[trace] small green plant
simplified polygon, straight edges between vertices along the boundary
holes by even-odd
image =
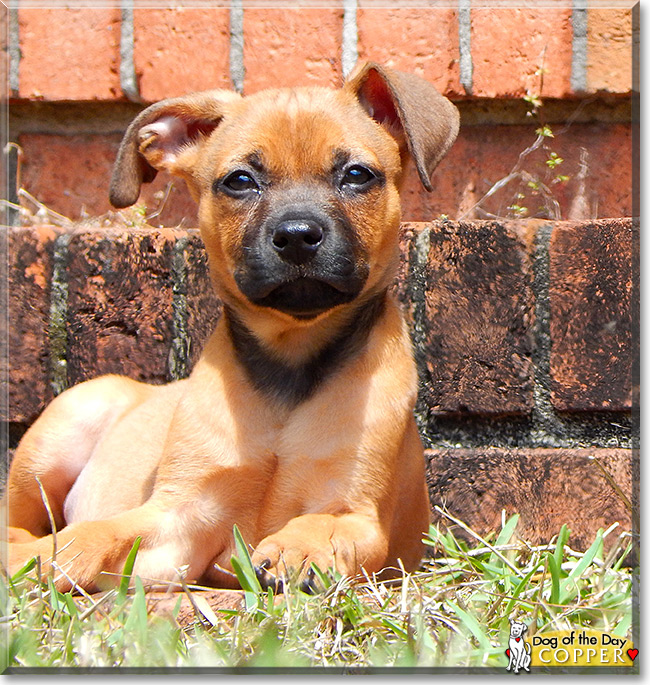
[[[523,98],[527,108],[526,116],[536,122],[535,137],[533,143],[521,152],[515,165],[507,175],[495,182],[483,196],[458,219],[463,219],[469,216],[481,218],[520,218],[533,217],[557,220],[562,218],[559,203],[555,197],[555,188],[560,184],[566,184],[571,177],[558,171],[564,160],[552,147],[552,141],[555,137],[552,127],[543,118],[543,100],[542,95],[545,70],[542,65],[534,74],[539,77],[538,92],[528,92]],[[505,213],[501,205],[495,210],[490,211],[486,208],[491,197],[494,201],[498,197],[508,197]]]

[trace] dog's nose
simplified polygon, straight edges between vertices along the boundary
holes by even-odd
[[[316,221],[300,219],[301,220],[287,220],[280,223],[272,233],[272,243],[274,248],[283,259],[294,264],[303,264],[313,258],[322,242],[324,236],[322,227]]]

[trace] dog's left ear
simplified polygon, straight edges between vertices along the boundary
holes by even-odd
[[[415,163],[422,183],[428,191],[432,190],[430,178],[435,168],[447,152],[456,138],[459,127],[459,114],[457,108],[426,81],[415,75],[386,68],[370,62],[357,69],[343,87],[356,94],[362,106],[372,118],[384,126],[401,143],[405,142],[409,152]]]
[[[192,167],[190,155],[198,150],[200,143],[216,129],[223,118],[230,104],[241,99],[238,94],[223,89],[190,94],[186,96],[164,100],[148,107],[137,116],[128,128],[121,143],[113,171],[109,194],[111,204],[119,209],[137,202],[142,184],[152,182],[155,178],[158,170],[163,169],[175,175],[187,178],[187,169]]]

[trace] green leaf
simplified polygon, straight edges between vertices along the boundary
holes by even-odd
[[[59,594],[57,590],[51,577],[48,577],[47,581],[48,589],[50,593],[50,604],[54,612],[58,612],[60,610],[59,599]]]
[[[557,569],[560,569],[563,560],[564,554],[564,547],[568,540],[570,535],[570,531],[564,523],[558,535],[558,540],[557,538],[555,549],[553,553],[553,558]]]
[[[231,556],[231,562],[236,575],[243,589],[257,594],[263,592],[262,588],[259,581],[246,544],[236,524],[233,527],[233,532],[237,556]]]
[[[36,558],[32,558],[20,569],[11,577],[12,584],[20,581],[27,575],[36,567],[37,563]]]
[[[632,614],[629,610],[623,617],[621,621],[617,625],[611,632],[614,635],[622,637],[626,636],[630,627],[632,619]]]
[[[78,617],[78,608],[71,594],[66,592],[63,596],[64,601],[65,601],[68,612],[72,618]]]
[[[519,514],[513,514],[506,522],[499,534],[493,546],[497,547],[508,544],[514,534],[517,525],[519,521]],[[503,566],[503,562],[493,551],[490,556],[489,563]]]
[[[312,562],[311,564],[311,568],[323,587],[323,589],[328,589],[332,585],[332,581],[327,573],[323,572],[316,564]]]
[[[522,591],[528,584],[530,580],[534,573],[538,570],[539,566],[533,566],[523,579],[519,582],[513,591],[509,601],[504,612],[504,616],[509,616],[516,601],[518,596]]]
[[[261,592],[261,586],[257,578],[253,581],[249,572],[241,562],[238,557],[233,556],[231,559],[231,563],[236,576],[243,590],[253,593]]]
[[[536,134],[545,137],[549,137],[553,139],[554,135],[549,125],[543,125],[542,127],[536,130]]]
[[[141,543],[141,538],[139,535],[134,541],[133,545],[126,559],[123,569],[117,597],[117,603],[123,603],[127,595],[136,557]]]
[[[393,620],[383,616],[380,620],[383,625],[388,628],[392,631],[399,637],[404,640],[408,639],[408,632]]]
[[[462,609],[454,603],[448,600],[447,603],[448,605],[460,619],[463,626],[468,629],[477,640],[482,649],[487,650],[492,649],[492,646],[487,636],[485,635],[483,627],[479,624],[475,617]]]
[[[126,632],[135,631],[141,638],[147,633],[147,617],[146,594],[140,577],[136,576],[134,580],[135,590],[133,599],[127,620],[125,621],[124,628]]]
[[[602,551],[603,534],[603,530],[599,529],[595,540],[561,585],[559,603],[564,604],[568,598],[574,594],[577,581],[593,561],[597,554]]]
[[[549,599],[550,604],[555,605],[559,604],[560,594],[560,569],[555,560],[554,556],[550,554],[547,554],[548,568],[551,578],[551,591]]]

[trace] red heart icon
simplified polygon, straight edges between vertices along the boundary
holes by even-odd
[[[634,661],[638,654],[638,649],[628,649],[627,652],[628,656],[630,657],[632,661]]]
[[[505,650],[506,656],[510,657],[510,652],[509,648]]]
[[[519,642],[521,638],[519,637],[515,638],[517,643],[518,642]]]

